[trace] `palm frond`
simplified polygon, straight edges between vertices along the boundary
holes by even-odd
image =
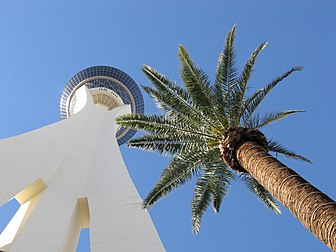
[[[209,180],[208,176],[204,175],[203,175],[197,180],[194,191],[194,196],[192,200],[192,230],[194,233],[198,233],[200,228],[201,220],[202,217],[211,202],[211,193],[210,186],[211,188],[211,183]]]
[[[188,123],[190,127],[191,126],[196,126],[194,125],[203,126],[204,124],[204,120],[205,122],[203,115],[195,113],[189,113],[185,114],[183,108],[181,111],[181,107],[177,104],[172,103],[170,99],[169,95],[164,95],[163,93],[156,90],[150,87],[144,86],[143,87],[143,88],[150,96],[155,102],[156,105],[159,110],[166,116],[171,119],[177,119],[178,117],[179,122]]]
[[[171,135],[179,134],[192,136],[199,137],[201,136],[205,138],[212,139],[216,140],[217,138],[212,134],[206,132],[202,132],[201,129],[197,130],[192,128],[190,124],[184,124],[177,120],[172,120],[163,115],[153,115],[135,114],[130,115],[123,115],[116,118],[116,122],[120,125],[131,128],[139,130],[145,130],[145,131],[157,134],[173,134]]]
[[[215,170],[215,171],[212,177],[211,191],[212,197],[212,202],[213,208],[215,212],[219,212],[222,202],[226,195],[230,186],[231,182],[231,181],[234,177],[234,175],[227,167],[222,164],[220,164]]]
[[[202,69],[198,68],[193,62],[190,56],[185,48],[181,45],[179,45],[178,55],[181,63],[180,73],[181,77],[192,100],[203,112],[205,114],[215,122],[221,122],[222,116],[217,115],[216,110],[215,96],[214,95],[213,89],[207,76]],[[216,129],[217,124],[212,126]]]
[[[213,103],[211,86],[207,76],[204,71],[197,67],[193,62],[189,54],[185,48],[181,45],[179,45],[178,54],[181,63],[180,74],[182,79],[185,84],[188,91],[192,99],[198,106],[203,107],[212,107]]]
[[[235,81],[237,76],[237,72],[235,66],[235,52],[234,48],[235,30],[236,26],[234,25],[231,30],[227,34],[224,49],[220,54],[219,59],[217,64],[216,79],[214,86],[216,99],[217,101],[217,107],[221,110],[217,112],[222,114],[227,115],[227,98],[233,85]],[[228,122],[226,121],[223,125],[227,126]]]
[[[283,155],[287,156],[287,157],[296,159],[304,161],[310,163],[312,163],[309,159],[290,150],[289,150],[281,145],[280,143],[273,139],[269,139],[271,140],[268,140],[268,149],[273,152],[282,154]]]
[[[196,149],[204,145],[202,139],[198,139],[194,137],[183,136],[179,135],[180,136],[162,135],[149,134],[143,136],[132,139],[127,143],[128,147],[141,149],[146,151],[150,151],[157,152],[164,155],[176,155],[186,150]]]
[[[186,152],[185,154],[181,154],[173,159],[165,169],[161,175],[159,180],[157,183],[147,196],[143,202],[143,208],[149,208],[156,202],[181,185],[185,184],[194,175],[199,172],[202,167],[202,161],[207,155],[207,151],[200,151],[196,152]]]
[[[250,122],[247,123],[246,126],[252,128],[260,128],[265,126],[276,121],[295,113],[306,112],[303,110],[287,110],[289,111],[284,111],[276,113],[272,113],[264,114],[261,118],[259,114],[255,114],[251,119]]]
[[[170,154],[171,156],[180,152],[184,149],[184,146],[189,144],[188,142],[184,142],[177,140],[171,140],[171,137],[167,137],[159,135],[146,135],[133,139],[131,139],[127,144],[128,147],[141,149],[141,150],[157,152],[164,155]]]
[[[253,178],[252,178],[250,174],[243,174],[242,173],[241,178],[250,191],[254,193],[266,206],[272,210],[277,214],[280,214],[281,212],[280,208],[271,194],[260,184]]]
[[[233,125],[238,126],[240,118],[242,115],[244,107],[244,103],[243,102],[248,83],[249,80],[251,76],[256,59],[259,53],[266,47],[267,43],[268,42],[263,42],[265,43],[260,44],[254,51],[246,63],[243,69],[243,70],[237,79],[237,83],[234,87],[232,93],[232,103],[230,107],[230,118],[232,118],[233,119],[231,125]]]
[[[299,71],[300,71],[304,68],[297,66],[292,68],[280,76],[276,78],[268,84],[263,88],[257,91],[253,94],[246,100],[245,104],[244,117],[243,115],[244,120],[243,125],[244,125],[248,122],[259,105],[269,92],[275,87],[284,79],[294,72]]]
[[[204,162],[203,174],[199,178],[196,183],[193,200],[192,201],[192,228],[194,233],[197,233],[199,231],[202,217],[211,202],[211,200],[214,207],[214,211],[218,212],[223,199],[226,195],[230,186],[230,181],[234,178],[234,174],[228,169],[218,157],[218,150],[214,150],[209,152]]]
[[[173,108],[174,105],[178,107],[174,108],[181,113],[189,113],[195,111],[197,108],[191,105],[189,93],[181,87],[176,84],[154,69],[149,66],[145,65],[141,69],[152,83],[156,89],[156,92],[154,98],[162,101],[162,97],[167,97],[166,103]],[[145,90],[147,93],[148,88],[146,86]],[[149,90],[154,91],[154,88]],[[152,93],[148,93],[151,95],[152,97]]]
[[[155,103],[155,104],[158,109],[169,117],[173,116],[176,112],[177,113],[176,109],[175,109],[170,105],[163,101],[167,96],[164,95],[160,92],[150,87],[146,86],[142,86],[143,90],[147,93],[149,94],[149,95]],[[170,101],[169,98],[168,101]]]
[[[154,98],[164,103],[170,107],[175,111],[184,115],[187,117],[192,118],[197,120],[201,119],[212,127],[215,127],[215,124],[205,116],[201,109],[196,106],[191,100],[190,95],[187,91],[170,81],[165,77],[154,69],[148,66],[144,65],[142,69],[143,71],[157,89],[157,92],[152,92],[155,90],[146,88],[145,91],[150,91],[150,95],[156,97]]]

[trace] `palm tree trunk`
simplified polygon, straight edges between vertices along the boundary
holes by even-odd
[[[290,210],[295,217],[319,239],[335,252],[336,250],[336,204],[333,200],[313,186],[299,175],[295,172],[270,155],[261,147],[256,142],[248,141],[239,146],[237,150],[237,160],[244,169],[250,173],[252,177],[258,181],[262,185],[280,202]]]

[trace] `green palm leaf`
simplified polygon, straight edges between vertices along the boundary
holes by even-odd
[[[232,96],[232,102],[230,105],[230,118],[232,118],[231,125],[234,126],[238,126],[240,118],[242,115],[244,107],[244,103],[243,101],[247,87],[248,83],[249,78],[250,79],[255,62],[258,55],[266,46],[268,42],[264,42],[257,47],[252,54],[245,65],[243,70],[239,77],[238,76],[237,82],[233,89]]]
[[[200,146],[205,146],[201,144],[203,140],[202,138],[198,138],[182,135],[176,136],[178,135],[157,135],[149,134],[130,140],[127,145],[129,147],[141,149],[147,151],[157,152],[164,155],[171,155],[173,156],[183,152],[184,151],[189,151],[192,149],[200,149]]]
[[[207,151],[197,151],[199,152],[183,153],[178,156],[180,157],[175,157],[165,169],[161,175],[158,183],[154,187],[144,200],[143,205],[144,208],[149,208],[156,202],[170,192],[181,185],[185,184],[194,175],[199,172],[202,167],[202,161],[207,154]]]
[[[142,86],[142,87],[146,93],[150,94],[149,95],[155,103],[158,109],[164,113],[169,117],[174,116],[174,114],[178,112],[176,109],[175,107],[175,109],[169,104],[171,100],[172,99],[167,98],[167,99],[169,103],[167,103],[164,101],[167,96],[164,95],[160,92],[150,87],[146,86]]]
[[[259,90],[252,95],[246,100],[245,104],[245,108],[243,118],[243,125],[245,126],[251,118],[253,113],[254,113],[259,105],[269,92],[275,87],[284,79],[294,72],[299,71],[300,71],[304,68],[298,66],[291,68],[291,69],[280,76],[276,78],[263,88]]]
[[[243,174],[242,173],[241,178],[250,191],[254,193],[265,205],[276,213],[280,215],[281,211],[278,205],[275,200],[269,192],[253,178],[248,174]]]
[[[178,86],[173,82],[171,81],[151,67],[144,65],[142,70],[148,78],[149,78],[156,89],[156,93],[153,93],[154,89],[150,89],[149,87],[145,87],[145,91],[151,90],[152,92],[148,93],[152,96],[154,94],[154,98],[162,102],[164,97],[167,97],[166,102],[169,106],[174,107],[179,113],[188,114],[193,113],[201,113],[197,109],[190,101],[190,97],[188,93],[182,88]]]
[[[199,68],[194,64],[190,56],[185,48],[181,45],[179,45],[178,55],[180,60],[181,64],[180,74],[182,79],[185,84],[186,88],[192,99],[200,108],[206,107],[209,108],[213,107],[213,98],[210,83],[206,74]]]
[[[220,118],[216,111],[215,97],[213,93],[213,89],[207,76],[203,71],[194,64],[190,56],[185,48],[181,44],[179,47],[178,54],[181,64],[180,74],[182,79],[185,84],[186,89],[190,95],[192,102],[196,104],[207,116],[210,119],[212,119],[212,121],[221,123]],[[216,124],[212,127],[222,130],[224,126],[217,128],[219,126]]]
[[[145,74],[152,82],[157,90],[155,93],[153,89],[145,88],[145,91],[149,91],[151,96],[154,96],[159,102],[163,102],[159,105],[166,104],[177,112],[182,114],[187,117],[197,119],[201,119],[212,127],[215,127],[215,123],[213,123],[205,117],[202,111],[191,101],[190,94],[183,89],[172,82],[152,68],[145,65],[142,69]]]
[[[246,127],[253,128],[260,128],[265,126],[276,121],[284,118],[288,116],[289,115],[301,112],[306,112],[303,110],[290,110],[286,111],[281,111],[283,112],[264,114],[261,118],[259,114],[255,114],[251,119],[246,125]]]
[[[228,192],[228,188],[230,187],[231,181],[234,177],[234,175],[227,167],[222,164],[217,164],[219,165],[215,170],[213,175],[211,188],[213,208],[215,212],[219,212],[221,204]]]
[[[290,158],[292,158],[304,161],[310,163],[312,163],[309,159],[290,150],[289,150],[281,145],[280,143],[273,139],[269,139],[271,140],[268,140],[268,149],[273,152],[277,153],[282,154]]]
[[[196,183],[194,191],[194,196],[192,200],[192,229],[194,233],[198,233],[200,226],[201,222],[201,218],[211,202],[211,196],[210,183],[211,177],[209,178],[205,175],[202,175],[198,180]]]
[[[207,164],[208,166],[204,168],[204,172],[198,180],[197,180],[194,192],[194,196],[192,202],[192,229],[194,233],[198,233],[200,226],[202,217],[205,212],[212,201],[214,208],[215,212],[219,211],[222,200],[226,196],[231,180],[234,176],[222,163],[218,163],[209,161]]]
[[[230,93],[233,86],[236,80],[237,72],[235,66],[235,53],[234,46],[235,30],[236,26],[233,27],[228,33],[226,37],[225,45],[223,50],[220,54],[217,66],[216,77],[216,81],[214,85],[215,90],[215,94],[217,101],[217,106],[219,110],[218,113],[221,113],[227,116],[228,112],[228,104],[227,98],[229,98]],[[223,124],[228,127],[228,122],[226,120]]]
[[[179,153],[184,150],[183,149],[187,148],[192,144],[188,141],[172,140],[171,137],[165,136],[150,135],[146,135],[129,141],[127,145],[129,147],[141,149],[147,151],[159,152],[160,154],[167,155],[174,155]]]
[[[187,136],[192,136],[197,137],[201,136],[208,139],[216,139],[215,135],[209,133],[200,131],[201,129],[197,130],[192,128],[190,124],[184,124],[176,120],[172,120],[168,118],[163,115],[153,115],[136,114],[132,115],[124,115],[117,118],[116,121],[118,124],[135,129],[140,129],[157,134],[181,134]]]
[[[149,208],[160,199],[165,196],[176,188],[186,183],[192,176],[194,171],[196,173],[197,166],[192,165],[187,162],[182,162],[176,157],[168,166],[164,171],[161,176],[159,181],[147,196],[143,202],[143,208]]]

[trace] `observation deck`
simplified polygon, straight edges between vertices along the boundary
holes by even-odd
[[[141,92],[135,81],[128,75],[119,69],[108,66],[95,66],[84,69],[73,76],[66,85],[61,96],[60,105],[60,110],[61,118],[64,119],[68,118],[75,114],[81,110],[85,101],[82,100],[78,90],[84,85],[88,88],[92,96],[94,103],[104,106],[109,110],[111,110],[119,106],[130,104],[132,113],[144,113],[144,104]],[[119,145],[121,145],[128,141],[136,132],[136,130],[123,127],[120,127],[115,134]]]

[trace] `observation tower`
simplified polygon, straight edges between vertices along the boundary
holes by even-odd
[[[82,70],[70,79],[62,94],[60,103],[61,121],[27,133],[0,141],[0,164],[1,176],[0,201],[1,205],[14,198],[20,203],[20,207],[0,236],[0,251],[72,252],[76,249],[81,230],[90,227],[90,247],[92,252],[129,251],[165,251],[161,241],[147,211],[141,209],[141,199],[130,177],[119,150],[119,145],[124,144],[135,134],[134,130],[117,126],[114,119],[121,114],[142,113],[144,109],[142,95],[136,83],[125,73],[113,67],[97,66]]]

